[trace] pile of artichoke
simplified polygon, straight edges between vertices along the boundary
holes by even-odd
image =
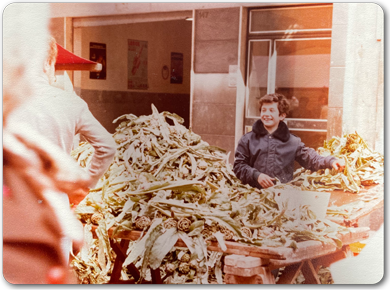
[[[282,206],[275,201],[274,196],[283,185],[278,185],[266,190],[259,190],[243,184],[236,178],[228,161],[230,156],[223,149],[210,145],[202,140],[199,135],[184,127],[182,118],[169,112],[159,112],[152,104],[152,115],[138,117],[131,114],[121,116],[113,121],[119,124],[113,136],[117,144],[117,150],[114,161],[97,185],[77,207],[75,211],[84,224],[86,245],[74,258],[72,264],[75,271],[83,283],[99,284],[108,282],[116,256],[109,243],[108,229],[114,229],[113,235],[122,231],[138,230],[143,232],[139,240],[131,241],[126,251],[127,257],[123,264],[121,279],[127,280],[132,278],[125,267],[132,263],[138,268],[141,274],[141,280],[150,280],[150,269],[160,268],[167,278],[163,282],[172,284],[191,283],[197,284],[224,283],[222,270],[224,253],[207,251],[209,241],[217,241],[222,249],[226,249],[225,241],[229,240],[252,245],[295,248],[298,242],[308,240],[316,240],[341,246],[336,234],[349,230],[326,220],[319,220],[309,208],[304,208],[290,217]],[[94,149],[87,143],[83,143],[71,153],[79,164],[84,167],[89,165]],[[184,241],[186,247],[182,248],[175,246],[178,240]],[[95,224],[97,239],[93,239],[91,231]]]

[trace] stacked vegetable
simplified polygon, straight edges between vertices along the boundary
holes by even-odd
[[[110,246],[107,230],[114,227],[114,232],[137,230],[143,231],[144,235],[138,240],[130,243],[121,274],[123,280],[131,279],[125,267],[132,263],[140,270],[142,279],[150,280],[150,268],[155,269],[159,267],[169,276],[165,283],[223,283],[222,267],[223,253],[212,252],[207,250],[208,241],[217,241],[222,249],[226,248],[225,241],[230,240],[254,245],[275,247],[282,246],[295,248],[297,242],[308,240],[316,240],[341,246],[341,242],[336,238],[337,233],[349,230],[326,220],[319,220],[309,208],[303,208],[292,216],[287,215],[285,208],[277,204],[274,197],[281,185],[265,190],[260,190],[242,184],[235,176],[228,161],[229,156],[223,149],[213,146],[201,140],[200,136],[184,127],[182,118],[168,112],[159,113],[152,104],[152,114],[148,116],[123,115],[115,120],[119,124],[113,136],[118,145],[115,160],[96,186],[77,208],[76,212],[86,224],[86,246],[73,260],[73,266],[82,283],[105,283],[109,280],[115,255]],[[83,143],[72,154],[81,166],[88,166],[94,149],[87,143]],[[92,224],[98,225],[96,232],[98,239],[93,239],[90,231]],[[180,238],[187,246],[183,248],[174,246]]]
[[[302,168],[297,170],[294,174],[294,180],[290,183],[295,184],[300,184],[302,189],[307,190],[325,191],[342,190],[349,192],[358,193],[361,187],[383,182],[384,168],[384,156],[381,154],[370,149],[362,137],[356,133],[347,134],[342,137],[335,137],[328,141],[324,141],[324,146],[318,149],[319,154],[323,156],[331,155],[344,160],[346,165],[343,172],[338,172],[334,170],[327,169],[314,172],[309,171]]]

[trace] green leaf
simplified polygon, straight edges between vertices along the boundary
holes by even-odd
[[[210,197],[207,202],[211,204],[217,204],[222,205],[223,203],[230,202],[229,198],[225,190],[225,194],[222,193],[224,192],[215,191]]]
[[[203,229],[203,227],[198,227],[188,233],[187,235],[190,237],[196,236],[200,235]]]
[[[224,235],[219,231],[215,233],[212,234],[216,237],[216,238],[220,247],[224,253],[227,249],[224,239]]]
[[[162,261],[166,255],[172,248],[176,243],[179,237],[179,233],[178,235],[177,230],[175,227],[167,230],[165,233],[158,237],[154,244],[150,254],[149,260],[150,266],[152,269],[156,269],[160,266]]]
[[[97,229],[96,228],[96,233],[98,237],[99,242],[98,257],[98,262],[101,269],[106,272],[110,269],[111,259],[110,260],[111,247],[104,220],[101,220]],[[107,261],[106,263],[106,258],[105,253],[107,256]]]
[[[150,260],[152,251],[152,249],[156,241],[161,235],[162,226],[158,225],[151,231],[150,235],[146,241],[145,244],[145,249],[143,258],[142,265],[140,273],[143,278],[146,274],[146,271],[149,264],[150,264]]]
[[[241,234],[240,225],[237,221],[231,218],[226,214],[221,214],[223,213],[218,214],[214,213],[215,214],[208,214],[204,215],[204,217],[215,221],[221,225],[225,226],[226,227],[235,233],[235,235],[240,236],[238,237],[242,236]]]
[[[123,263],[124,267],[136,261],[140,256],[144,254],[146,247],[146,243],[148,240],[151,234],[156,227],[162,223],[162,219],[160,218],[158,219],[154,219],[154,220],[145,236],[140,240],[136,242],[136,244]]]
[[[194,247],[194,251],[200,261],[206,259],[207,257],[207,245],[202,236],[200,235],[201,236],[194,237],[193,240],[195,246]]]
[[[189,233],[186,235],[191,236],[195,236],[199,235],[204,228],[204,220],[200,220],[192,223],[189,229]]]
[[[218,261],[215,266],[214,271],[218,284],[225,284],[223,283],[222,270],[222,266],[221,261]]]
[[[187,154],[189,157],[191,161],[191,173],[194,177],[196,172],[197,166],[197,164],[195,159],[193,155],[194,154],[191,154],[187,152]]]
[[[185,243],[187,247],[190,251],[192,253],[196,253],[195,246],[196,246],[194,240],[188,236],[185,232],[179,231],[178,233],[181,240]]]
[[[130,199],[128,199],[124,205],[122,211],[115,219],[116,222],[119,223],[120,223],[128,211],[132,209],[135,202]]]
[[[174,121],[176,121],[181,124],[185,123],[184,122],[184,119],[178,115],[174,113],[166,112],[168,111],[163,111],[162,114],[166,117]]]
[[[95,207],[91,206],[84,205],[80,203],[76,208],[74,212],[77,214],[92,214],[96,212],[96,211]]]
[[[156,186],[152,185],[152,189],[143,190],[137,191],[130,191],[126,193],[129,195],[138,195],[143,194],[152,193],[159,190],[171,190],[188,191],[193,190],[198,192],[203,189],[195,185],[203,185],[203,183],[198,181],[175,181],[173,182],[166,182],[162,183],[160,182]]]

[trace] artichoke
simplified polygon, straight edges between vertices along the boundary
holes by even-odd
[[[185,263],[189,262],[191,257],[190,256],[190,255],[186,253],[186,254],[183,255],[180,260]]]
[[[178,224],[176,220],[173,218],[168,218],[168,219],[164,221],[163,225],[165,229],[176,228]]]
[[[206,228],[202,230],[201,233],[201,234],[205,240],[212,239],[216,240],[214,236],[213,237],[213,233],[210,229]]]
[[[179,230],[186,232],[188,232],[192,222],[189,219],[185,218],[181,218],[178,223],[177,226]]]
[[[167,263],[165,267],[165,271],[168,273],[171,273],[175,271],[176,269],[176,265],[172,263]]]
[[[221,227],[220,231],[224,234],[224,240],[227,240],[228,241],[233,239],[234,235],[234,233],[230,230],[225,227]]]
[[[246,227],[242,227],[241,229],[243,236],[248,238],[252,238],[252,233],[250,228]]]
[[[179,265],[179,271],[184,274],[186,274],[190,271],[190,267],[189,263],[187,263],[181,262]]]
[[[191,260],[189,263],[190,268],[195,269],[195,271],[198,267],[198,262],[195,260]]]
[[[104,218],[103,214],[101,213],[94,213],[91,217],[91,219],[90,217],[92,223],[96,225],[98,225],[98,222]]]
[[[135,225],[137,229],[143,230],[149,227],[151,223],[151,221],[149,217],[145,216],[139,216],[141,217],[137,217],[135,221]]]

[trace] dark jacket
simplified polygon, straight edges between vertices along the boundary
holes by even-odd
[[[257,120],[254,124],[251,132],[244,135],[239,142],[235,154],[235,160],[233,170],[236,175],[243,183],[248,184],[254,187],[261,188],[257,181],[259,174],[263,173],[273,178],[276,177],[283,183],[287,183],[293,179],[294,165],[294,160],[307,169],[314,171],[327,168],[332,168],[332,163],[337,159],[333,156],[321,157],[314,149],[306,147],[299,137],[291,134],[287,126],[284,122],[280,122],[277,129],[271,134],[268,133],[261,120]]]

